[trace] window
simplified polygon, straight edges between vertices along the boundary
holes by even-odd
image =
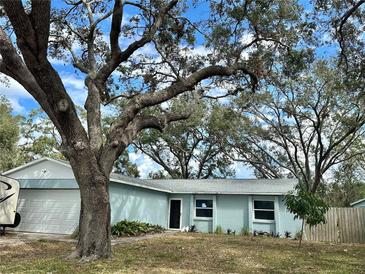
[[[196,199],[196,217],[211,218],[213,215],[213,200],[207,199]]]
[[[267,201],[259,200],[255,200],[254,203],[254,219],[259,220],[275,220],[274,213],[274,201]]]

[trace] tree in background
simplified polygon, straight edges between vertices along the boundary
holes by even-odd
[[[352,81],[364,78],[364,69],[365,51],[363,34],[364,36],[365,18],[365,0],[352,1],[332,0],[316,0],[314,3],[319,16],[322,20],[322,22],[327,22],[322,27],[322,32],[326,32],[328,36],[337,41],[339,49],[338,52],[338,64],[340,69],[344,69],[346,71],[349,81]],[[329,38],[327,44],[332,42]]]
[[[364,161],[363,157],[356,157],[348,161],[342,163],[334,172],[332,180],[330,180],[330,184],[328,184],[325,194],[326,201],[330,206],[337,207],[349,207],[352,202],[356,201],[365,197],[365,178]]]
[[[267,69],[281,57],[288,55],[288,49],[297,44],[300,34],[301,9],[296,0],[276,1],[207,1],[203,8],[208,8],[207,17],[200,20],[193,19],[194,9],[201,1],[187,4],[184,0],[158,1],[77,1],[69,0],[51,8],[51,0],[14,1],[0,0],[0,15],[9,21],[1,19],[0,34],[0,72],[16,80],[32,95],[46,113],[56,128],[61,138],[61,152],[70,162],[80,189],[81,200],[80,235],[77,246],[72,256],[88,260],[111,256],[110,227],[109,178],[115,162],[142,130],[149,128],[162,130],[168,123],[189,118],[191,109],[180,109],[176,112],[167,112],[161,109],[160,113],[152,115],[148,113],[149,109],[185,93],[201,90],[205,92],[223,85],[229,94],[235,94],[238,85],[240,92],[255,88]],[[85,80],[87,95],[85,106],[87,122],[85,126],[78,117],[75,105],[61,80],[60,75],[50,63],[49,56],[70,63]],[[102,127],[101,106],[124,97],[123,111],[118,114],[104,136]],[[210,53],[205,55],[191,53],[200,46]],[[126,20],[125,10],[132,16]]]
[[[60,138],[58,133],[56,129],[52,123],[46,115],[41,109],[31,110],[27,117],[23,118],[20,124],[21,139],[18,145],[23,163],[29,162],[35,159],[43,157],[49,157],[57,159],[65,159],[61,152],[59,150],[60,142]]]
[[[215,104],[208,104],[203,102],[196,106],[194,113],[187,121],[175,123],[167,126],[163,132],[151,129],[140,135],[134,143],[134,146],[147,155],[155,162],[162,167],[167,175],[159,171],[149,174],[153,178],[165,178],[184,179],[193,178],[197,179],[216,178],[224,178],[234,176],[234,171],[231,166],[233,162],[224,152],[223,148],[227,139],[218,132],[225,128],[230,118],[229,112]]]
[[[230,139],[237,158],[251,165],[260,177],[275,178],[282,176],[297,177],[304,185],[306,190],[314,193],[321,184],[327,171],[336,166],[364,153],[364,134],[365,114],[362,97],[362,82],[347,84],[345,75],[325,62],[319,62],[296,76],[290,75],[276,78],[275,82],[268,82],[263,90],[257,93],[249,108],[241,111],[241,129],[235,129]],[[247,104],[247,100],[241,100],[238,105]]]
[[[128,176],[138,178],[136,177],[140,177],[140,172],[139,174],[138,166],[130,161],[129,154],[127,150],[125,150],[114,163],[114,167],[113,172]]]
[[[36,109],[31,111],[26,117],[19,117],[20,133],[20,140],[18,143],[18,164],[23,164],[42,157],[48,157],[56,159],[67,160],[60,151],[61,143],[60,137],[55,127],[46,114],[42,109]],[[139,177],[139,172],[136,164],[135,164],[130,161],[127,149],[115,162],[113,172],[133,177]],[[78,114],[81,120],[86,120],[86,116],[84,111],[81,107],[77,106]],[[108,116],[102,120],[104,127],[108,122]]]
[[[0,172],[5,171],[14,167],[19,164],[19,160],[17,147],[17,143],[19,139],[19,125],[20,117],[12,115],[12,109],[9,102],[2,96],[0,96]]]

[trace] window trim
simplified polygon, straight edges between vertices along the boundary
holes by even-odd
[[[194,202],[194,219],[197,220],[207,220],[209,221],[213,219],[214,213],[214,201],[213,197],[195,197]],[[196,216],[196,209],[211,209],[212,211],[212,217],[202,217]],[[211,200],[212,202],[212,207],[204,208],[200,207],[196,207],[196,201],[198,200]]]
[[[258,198],[254,198],[256,199],[252,199],[252,206],[253,218],[253,222],[258,223],[267,223],[271,224],[276,222],[275,215],[276,215],[275,212],[276,211],[275,200],[270,199]],[[256,210],[261,211],[269,211],[274,212],[274,218],[273,220],[267,219],[256,219],[255,216],[255,212]],[[255,201],[262,201],[269,202],[273,202],[274,208],[275,209],[255,209]]]

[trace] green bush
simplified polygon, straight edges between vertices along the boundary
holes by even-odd
[[[120,237],[121,236],[135,236],[143,234],[164,232],[162,231],[166,230],[161,226],[137,221],[133,221],[123,220],[113,225],[111,229],[112,235]]]
[[[216,225],[215,234],[222,234],[223,232],[223,230],[221,226],[219,224],[217,227]]]

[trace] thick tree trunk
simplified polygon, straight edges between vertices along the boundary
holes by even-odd
[[[70,256],[70,258],[80,258],[84,261],[95,260],[101,258],[107,258],[111,256],[111,242],[110,211],[109,192],[108,190],[109,178],[102,173],[93,163],[90,165],[83,163],[81,164],[76,164],[73,169],[80,188],[81,204],[79,227],[79,237],[76,249]],[[88,162],[90,164],[90,161],[84,160],[84,162]]]

